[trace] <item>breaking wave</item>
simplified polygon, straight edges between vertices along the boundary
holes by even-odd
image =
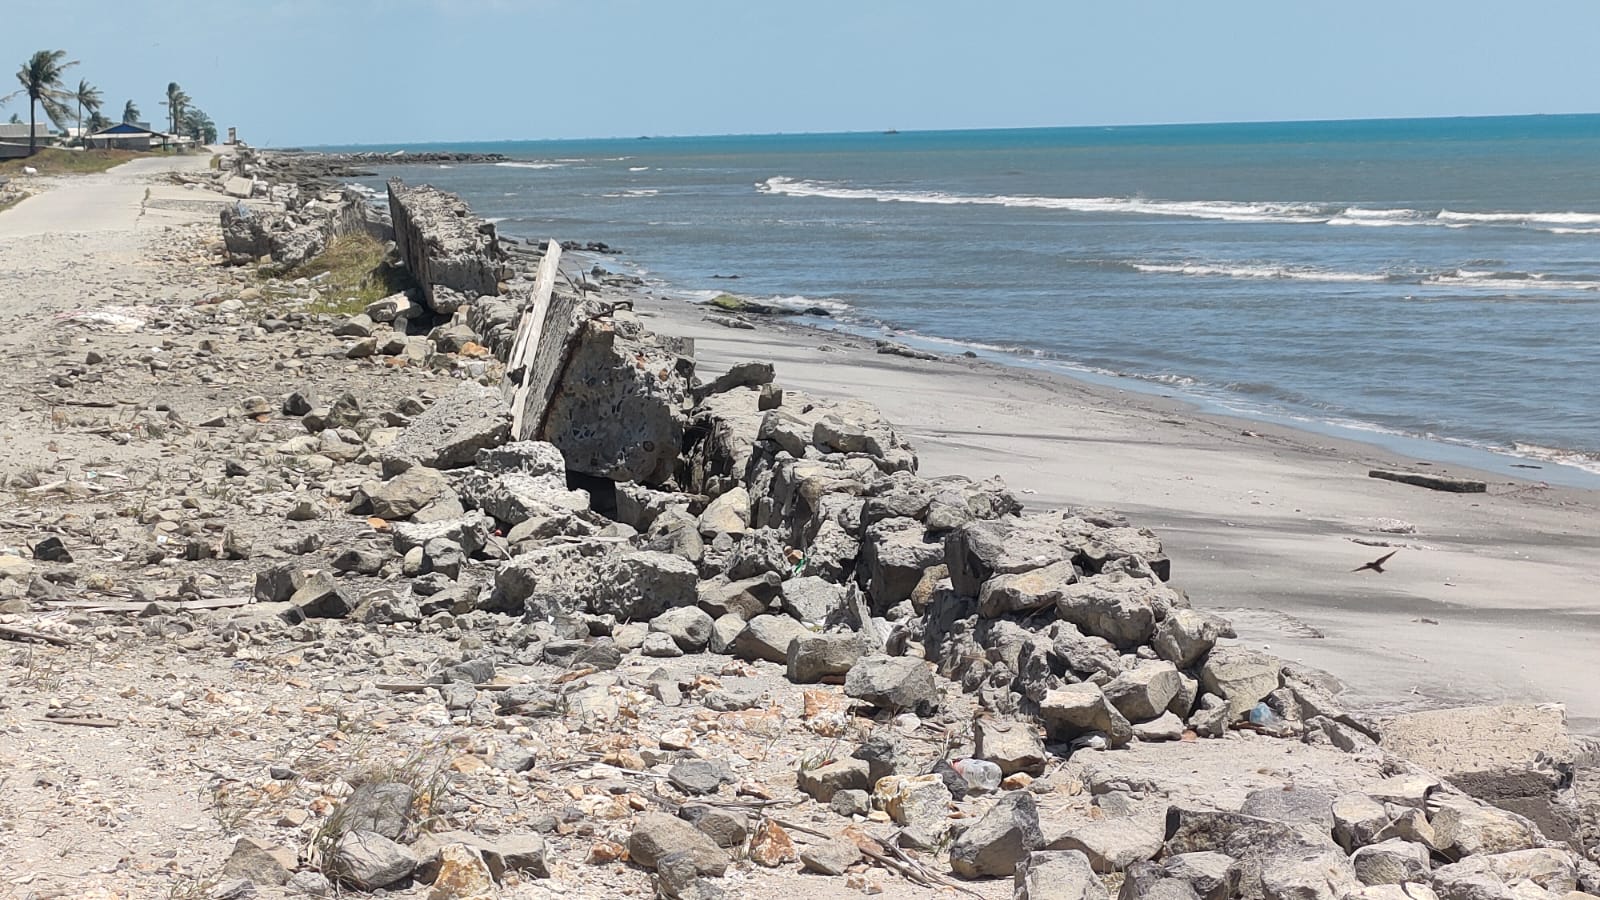
[[[1425,226],[1523,228],[1558,234],[1600,234],[1600,214],[1575,212],[1487,212],[1477,213],[1397,208],[1368,208],[1332,203],[1159,200],[1139,197],[1052,197],[1025,195],[976,195],[923,190],[902,190],[852,187],[841,183],[774,176],[756,186],[759,192],[781,196],[938,205],[967,205],[1046,209],[1080,213],[1097,213],[1186,218],[1247,223],[1315,224],[1369,227]],[[1586,224],[1596,228],[1577,228]]]

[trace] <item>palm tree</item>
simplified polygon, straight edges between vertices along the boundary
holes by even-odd
[[[77,104],[77,122],[80,141],[83,137],[83,113],[86,108],[91,114],[91,123],[102,103],[102,95],[99,89],[89,84],[86,80],[81,79],[73,98]]]
[[[57,125],[66,118],[67,106],[74,95],[61,87],[62,73],[78,63],[65,60],[66,52],[62,50],[36,52],[18,71],[17,78],[22,87],[7,98],[27,94],[30,104],[29,155],[37,153],[37,108],[42,105],[48,118]]]
[[[167,99],[161,104],[168,107],[171,126],[168,133],[178,134],[182,120],[182,116],[191,99],[176,82],[172,82],[167,86],[166,95]]]
[[[132,99],[126,101],[122,116],[122,124],[133,124],[137,122],[142,114]]]
[[[97,110],[88,117],[87,126],[89,133],[97,133],[111,126],[113,123]]]
[[[218,135],[217,129],[212,119],[204,111],[194,107],[188,107],[184,112],[182,124],[182,134],[191,138],[201,144],[215,144]]]

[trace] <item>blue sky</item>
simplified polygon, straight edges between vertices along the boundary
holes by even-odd
[[[1347,0],[1343,2],[1144,0],[1017,0],[982,3],[924,0],[462,0],[74,0],[68,13],[43,0],[7,0],[0,49],[8,73],[37,48],[65,49],[82,64],[71,72],[102,87],[113,115],[131,97],[154,120],[165,86],[175,79],[221,126],[238,125],[243,138],[260,145],[942,128],[1579,112],[1598,109],[1600,2],[1555,0],[1524,4],[1470,0]],[[0,116],[27,109],[14,100]]]

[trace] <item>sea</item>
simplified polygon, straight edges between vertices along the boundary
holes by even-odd
[[[1554,483],[1600,486],[1600,115],[536,141],[325,149],[494,151],[514,160],[495,164],[377,167],[362,186],[379,191],[389,175],[458,192],[510,237],[604,242],[621,251],[601,265],[639,274],[665,295],[701,302],[722,292],[830,314],[808,322],[1178,396],[1207,409],[1365,440],[1423,458],[1460,462]]]

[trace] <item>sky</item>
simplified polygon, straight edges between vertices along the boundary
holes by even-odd
[[[0,19],[0,56],[9,72],[37,49],[64,49],[81,64],[67,74],[100,86],[113,121],[132,98],[151,121],[160,121],[165,85],[174,80],[223,128],[237,125],[241,139],[263,146],[789,132],[856,131],[1593,112],[1600,109],[1599,3],[1594,0],[1343,0],[1334,4],[1283,0],[992,0],[988,3],[920,0],[240,0],[73,0],[70,15],[45,0],[5,0]],[[12,100],[0,113],[27,116],[26,100]]]

